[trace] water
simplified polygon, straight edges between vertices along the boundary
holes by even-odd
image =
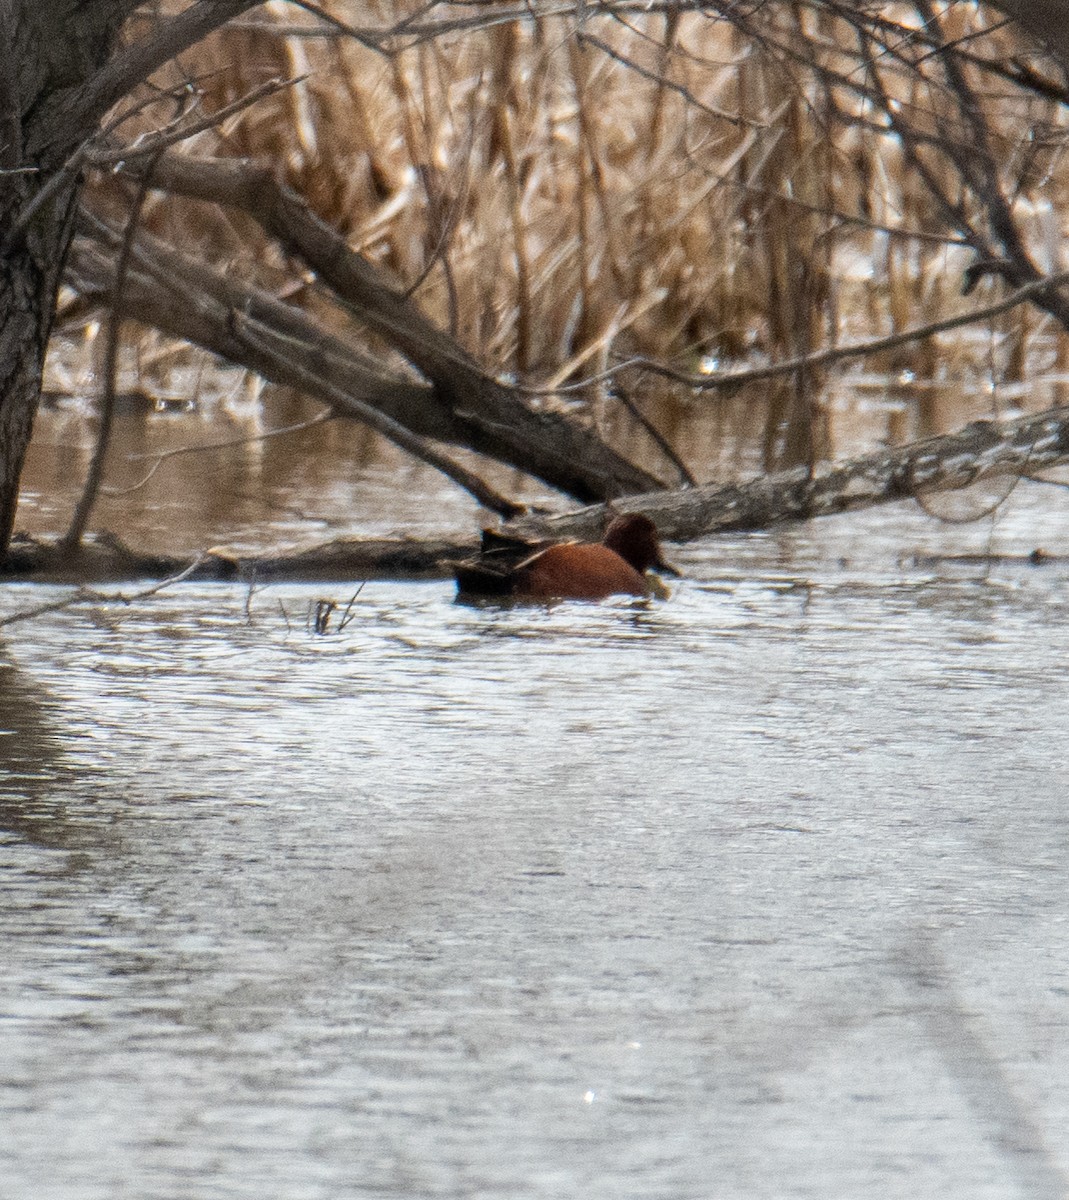
[[[1042,494],[992,525],[946,531],[906,508],[819,523],[808,529],[676,549],[687,578],[669,602],[504,610],[457,607],[446,583],[366,585],[345,628],[317,638],[305,623],[315,598],[347,600],[356,586],[181,586],[129,608],[84,606],[5,628],[0,656],[0,867],[0,1172],[5,1200],[307,1200],[432,1197],[484,1200],[690,1200],[1063,1197],[1069,1189],[1069,829],[1065,805],[1069,567],[911,561],[901,551],[1056,548],[1058,499]],[[4,613],[68,592],[8,586]]]

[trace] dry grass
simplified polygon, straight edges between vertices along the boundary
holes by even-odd
[[[294,86],[186,143],[184,153],[270,158],[322,216],[344,230],[351,243],[414,290],[422,307],[495,370],[553,386],[601,369],[620,355],[647,355],[693,370],[793,355],[926,322],[978,303],[1005,285],[987,279],[968,300],[961,296],[961,274],[975,253],[960,244],[900,139],[867,127],[882,119],[857,88],[885,89],[924,133],[969,140],[942,75],[909,46],[868,64],[855,54],[856,36],[844,22],[818,10],[766,5],[737,25],[703,12],[588,11],[581,25],[574,14],[525,19],[419,40],[394,38],[386,55],[344,36],[297,37],[291,25],[313,21],[294,7],[272,2],[251,22],[226,30],[181,63],[186,78],[196,79],[202,110],[217,110],[271,78],[302,78]],[[1037,262],[1055,267],[1065,208],[1066,108],[1003,81],[996,95],[990,74],[966,67],[982,99],[1005,194]],[[1048,316],[1023,308],[965,336],[922,342],[871,359],[864,369],[896,376],[1004,384],[1062,365],[1068,342]],[[169,198],[154,198],[147,210],[152,227],[316,306],[311,290],[244,221]],[[816,459],[830,452],[821,399],[826,377],[812,372],[767,387],[766,463]],[[949,8],[945,31],[979,57],[1005,62],[1023,50],[1006,28],[986,33],[984,11],[963,3]],[[414,14],[419,6],[386,0],[369,6],[335,0],[325,7],[340,18],[387,30]],[[959,171],[935,145],[922,147],[922,169],[982,225],[979,199],[963,190]],[[139,118],[145,128],[162,119],[158,107]],[[450,8],[430,21],[483,11]]]

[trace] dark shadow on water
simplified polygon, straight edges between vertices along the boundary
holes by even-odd
[[[960,994],[930,932],[917,928],[915,935],[899,952],[899,976],[913,997],[916,1015],[975,1118],[979,1130],[998,1155],[1019,1187],[1019,1194],[1032,1200],[1060,1200],[1069,1194],[1069,1181],[1058,1165],[1045,1138],[1039,1113],[1017,1092],[994,1051],[980,1032],[979,1014],[969,1008]]]
[[[53,721],[54,705],[48,696],[18,668],[0,656],[0,835],[5,831],[30,844],[47,849],[83,851],[99,844],[104,830],[99,822],[85,820],[83,800],[72,802],[69,786],[72,774]]]

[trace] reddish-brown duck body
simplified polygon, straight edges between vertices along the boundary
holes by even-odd
[[[466,599],[490,598],[535,601],[562,599],[597,601],[616,594],[646,596],[652,590],[645,573],[650,570],[678,574],[663,558],[657,531],[652,521],[641,514],[626,514],[613,519],[602,543],[566,543],[543,545],[502,537],[489,531],[484,536],[483,552],[476,558],[455,566],[459,597]]]

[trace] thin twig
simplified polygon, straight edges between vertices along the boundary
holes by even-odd
[[[88,149],[84,156],[87,163],[95,167],[105,167],[128,163],[136,159],[160,153],[170,147],[198,134],[216,127],[232,116],[250,107],[260,100],[277,94],[304,81],[308,77],[303,75],[286,79],[275,78],[256,88],[232,103],[195,121],[181,126],[177,119],[170,127],[146,136],[143,142],[128,146],[103,149]]]
[[[342,34],[355,40],[360,44],[386,57],[391,54],[381,44],[380,37],[388,36],[392,30],[380,35],[363,30],[345,22],[328,12],[322,7],[307,0],[289,0],[293,5],[308,12],[330,27],[333,32]]]
[[[350,621],[354,618],[355,614],[351,616],[350,613],[354,604],[366,585],[366,580],[361,582],[356,591],[346,606],[339,624],[339,633],[343,630]]]
[[[1062,271],[1025,284],[1000,301],[968,312],[882,337],[823,350],[759,367],[713,375],[703,375],[684,372],[652,359],[640,356],[629,358],[579,382],[547,390],[527,388],[517,385],[517,389],[527,395],[542,395],[585,390],[594,384],[610,379],[626,369],[639,369],[684,384],[697,391],[730,390],[755,382],[778,377],[844,360],[863,357],[985,320],[1010,310],[1044,292],[1069,283],[1069,271]]]
[[[78,114],[77,128],[95,125],[111,107],[162,66],[238,15],[258,5],[262,0],[198,0],[175,16],[160,20],[151,33],[128,45],[112,56],[105,66],[79,88],[58,90],[57,98],[40,117],[36,123],[34,144],[27,148],[31,154],[66,137],[74,112]]]
[[[0,243],[0,255],[10,249],[29,226],[35,216],[59,191],[62,187],[73,182],[93,156],[93,146],[107,141],[112,133],[137,114],[159,102],[161,97],[155,95],[136,102],[119,113],[102,128],[88,136],[71,151],[63,163],[30,198],[6,230]],[[178,105],[177,97],[172,97]]]
[[[621,402],[635,421],[641,426],[676,469],[685,484],[692,487],[697,486],[697,481],[685,463],[657,427],[641,410],[626,391],[617,385],[609,394]]]
[[[744,118],[703,102],[688,88],[668,78],[662,73],[646,68],[599,38],[584,31],[581,35],[582,42],[596,48],[612,60],[637,74],[641,77],[655,83],[662,89],[674,91],[684,99],[688,105],[714,118],[736,126],[747,127],[768,128],[773,121],[759,122]]]
[[[74,180],[84,165],[86,155],[94,138],[90,137],[82,141],[74,150],[60,169],[50,176],[44,184],[37,190],[12,221],[0,240],[0,257],[8,254],[17,241],[28,227],[37,213],[66,185]]]
[[[110,497],[128,495],[144,486],[154,475],[165,460],[182,455],[205,452],[248,445],[301,431],[338,418],[340,414],[333,410],[326,410],[305,421],[259,434],[198,445],[188,445],[152,454],[136,454],[126,456],[126,461],[131,462],[150,459],[154,460],[150,469],[137,483],[124,488],[114,488],[102,489]]]
[[[254,573],[249,577],[244,606],[244,613],[247,625],[253,625],[252,608],[252,603],[257,581]]]
[[[197,570],[205,560],[205,555],[200,554],[182,571],[130,596],[123,593],[104,593],[85,586],[78,587],[74,594],[63,600],[47,603],[0,618],[0,628],[39,616],[67,609],[82,603],[131,605],[154,595],[164,589],[185,580]]]

